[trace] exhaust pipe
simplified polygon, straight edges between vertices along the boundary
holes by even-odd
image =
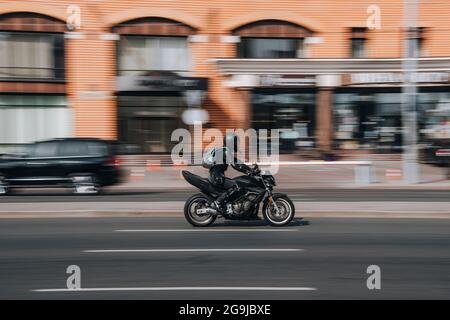
[[[199,215],[217,215],[218,213],[216,209],[210,208],[201,208],[203,209],[199,209],[195,212]]]

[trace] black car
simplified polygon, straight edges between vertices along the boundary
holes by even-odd
[[[450,139],[435,139],[437,140],[429,141],[422,149],[422,162],[426,163],[444,167],[449,165],[450,159]]]
[[[16,155],[3,155],[0,159],[0,195],[5,194],[13,188],[46,187],[66,187],[73,188],[74,193],[88,193],[95,194],[99,192],[101,187],[117,184],[122,180],[122,174],[116,156],[116,142],[107,141],[94,138],[63,138],[37,142],[29,146],[24,154]]]

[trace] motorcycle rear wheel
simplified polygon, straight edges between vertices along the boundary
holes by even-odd
[[[216,215],[198,215],[196,211],[199,209],[208,207],[208,199],[202,194],[195,194],[188,199],[185,204],[184,209],[184,214],[186,219],[192,226],[199,227],[206,227],[212,224],[216,219]]]

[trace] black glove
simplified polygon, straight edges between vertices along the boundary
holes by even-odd
[[[262,172],[261,171],[257,165],[255,165],[251,170],[250,174],[253,175],[258,175]]]

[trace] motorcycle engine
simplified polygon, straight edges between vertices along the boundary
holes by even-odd
[[[235,215],[241,215],[245,213],[249,210],[250,210],[252,206],[254,201],[257,197],[257,193],[248,193],[232,203],[233,213]]]

